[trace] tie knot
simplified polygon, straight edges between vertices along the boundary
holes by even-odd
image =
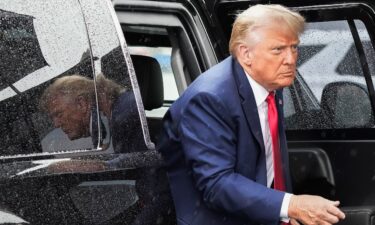
[[[275,93],[276,92],[272,91],[270,92],[269,93],[269,94],[266,99],[267,103],[269,104],[275,101]]]

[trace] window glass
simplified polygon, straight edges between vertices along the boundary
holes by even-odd
[[[136,55],[143,55],[152,57],[156,59],[161,67],[163,83],[164,91],[163,89],[164,97],[164,101],[169,101],[171,102],[177,99],[179,95],[178,92],[174,75],[171,66],[171,57],[172,47],[156,47],[134,46],[130,48],[130,53]]]
[[[289,101],[292,99],[291,90],[289,88],[285,88],[283,94],[284,99],[286,99],[286,101],[284,103],[284,116],[287,117],[291,116],[291,115],[295,114],[295,108],[292,101]]]
[[[375,79],[375,53],[374,48],[371,42],[371,40],[368,33],[364,23],[362,21],[358,20],[354,20],[356,26],[358,30],[360,39],[363,46],[370,72],[372,81],[374,85]]]
[[[1,140],[0,155],[6,155],[25,154],[93,148],[93,144],[89,129],[79,127],[77,118],[66,116],[70,113],[80,111],[80,106],[78,102],[60,98],[43,95],[46,89],[57,78],[69,74],[78,74],[92,79],[92,68],[88,41],[83,16],[80,10],[80,6],[77,0],[58,1],[54,0],[49,1],[35,0],[31,1],[19,0],[2,0],[0,4],[0,39],[0,54],[3,56],[0,61],[0,120]],[[91,120],[88,115],[85,120]],[[96,108],[95,103],[91,108]]]
[[[82,5],[91,46],[94,64],[95,81],[97,94],[95,99],[98,103],[98,108],[96,116],[91,120],[96,121],[98,133],[98,147],[103,150],[117,153],[126,153],[146,150],[152,146],[151,141],[149,141],[147,128],[138,86],[135,85],[135,78],[128,68],[130,61],[129,53],[122,34],[121,27],[113,22],[116,21],[115,14],[107,13],[113,7],[109,1],[79,0]],[[148,65],[143,64],[143,68],[149,69]]]
[[[159,118],[163,117],[168,108],[168,105],[177,99],[179,95],[174,70],[173,72],[171,63],[172,55],[173,49],[170,38],[171,31],[164,27],[145,26],[127,25],[123,25],[123,29],[129,45],[130,54],[132,55],[133,62],[139,85],[141,90],[142,98],[145,104],[146,114],[148,118]],[[133,57],[138,55],[143,56],[155,61],[152,74],[147,73],[138,63],[140,57]],[[154,106],[148,106],[152,99],[157,99],[156,102],[161,100],[161,104],[154,104]],[[147,84],[147,79],[153,80],[153,83]],[[150,95],[148,90],[152,90],[155,95]],[[158,76],[161,76],[160,82],[158,82]],[[157,92],[162,92],[162,96]],[[160,67],[160,69],[154,69]]]
[[[295,90],[294,95],[290,95],[291,99],[285,101],[292,101],[296,107],[295,114],[286,114],[286,123],[288,129],[319,129],[340,128],[373,127],[373,117],[370,102],[362,68],[352,35],[347,21],[317,22],[307,23],[305,31],[300,38],[299,58],[298,63],[298,76],[291,89]],[[360,21],[356,21],[358,32],[366,49],[372,49],[367,31],[364,26]],[[362,99],[360,105],[357,99]]]

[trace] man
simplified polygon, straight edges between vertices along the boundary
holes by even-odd
[[[55,127],[61,128],[71,141],[80,138],[90,136],[90,123],[92,111],[95,104],[95,88],[92,80],[76,75],[71,76],[66,76],[59,78],[45,90],[41,98],[40,103],[41,109],[47,112],[51,118]]]
[[[88,78],[78,75],[68,75],[56,79],[44,92],[40,101],[40,106],[42,110],[48,112],[53,122],[55,127],[59,127],[66,133],[70,140],[91,136],[93,140],[94,147],[97,147],[99,138],[98,135],[106,136],[110,136],[112,143],[115,153],[139,151],[146,148],[143,139],[143,135],[140,131],[140,124],[138,118],[138,113],[135,102],[133,91],[128,91],[120,85],[106,78],[102,75],[97,76],[96,82]],[[98,96],[98,106],[100,113],[108,119],[109,129],[105,133],[103,123],[101,127],[102,132],[97,131],[98,125],[97,121],[101,121],[97,112],[95,92],[95,85],[96,85]]]
[[[174,200],[179,225],[226,225],[261,224],[276,225],[284,221],[293,224],[333,224],[346,217],[338,208],[339,202],[325,199],[318,196],[302,195],[292,195],[288,193],[291,189],[286,141],[283,125],[282,96],[281,89],[292,84],[295,76],[299,35],[303,30],[305,20],[299,14],[279,5],[256,5],[239,14],[234,23],[230,43],[230,51],[232,55],[197,78],[172,106],[164,118],[163,130],[158,147],[166,162],[171,189]]]

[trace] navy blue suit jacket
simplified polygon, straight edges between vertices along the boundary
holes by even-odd
[[[267,179],[264,144],[260,124],[256,103],[251,87],[241,66],[234,58],[230,57],[212,68],[197,78],[177,101],[171,107],[164,118],[163,129],[158,147],[165,160],[179,225],[229,225],[260,224],[275,225],[279,223],[279,216],[284,193],[266,187]],[[277,91],[276,99],[279,116],[279,132],[283,163],[287,189],[290,190],[290,180],[288,166],[287,149],[284,130],[281,91]]]
[[[139,151],[143,150],[147,150],[144,139],[142,131],[142,126],[140,122],[139,117],[138,109],[136,106],[135,97],[133,91],[127,90],[119,96],[117,100],[113,103],[112,107],[111,124],[110,128],[112,133],[112,139],[114,151],[116,153],[126,153]]]

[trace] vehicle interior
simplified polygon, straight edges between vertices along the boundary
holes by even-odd
[[[122,28],[127,41],[128,46],[140,89],[145,110],[151,139],[153,142],[157,142],[157,136],[161,127],[161,120],[170,105],[188,85],[191,81],[190,78],[199,75],[201,71],[197,59],[184,50],[184,49],[192,49],[186,46],[190,44],[183,35],[184,31],[177,27],[153,26],[146,25],[122,24]]]

